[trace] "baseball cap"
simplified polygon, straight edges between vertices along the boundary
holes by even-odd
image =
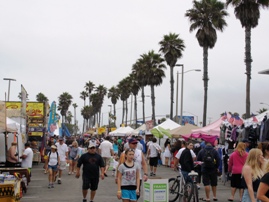
[[[251,142],[247,139],[243,139],[242,142],[246,143],[250,143]]]
[[[63,140],[63,138],[61,137],[59,137],[59,140]]]
[[[96,147],[96,144],[92,142],[91,141],[88,147],[88,148],[95,147]]]
[[[138,142],[137,139],[133,138],[131,138],[128,140],[129,144],[134,144]]]

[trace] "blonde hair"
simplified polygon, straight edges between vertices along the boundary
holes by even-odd
[[[253,180],[256,180],[257,178],[261,178],[264,174],[262,167],[263,168],[262,162],[261,164],[260,159],[260,155],[263,156],[262,151],[260,149],[254,148],[250,150],[247,158],[245,164],[246,165],[250,166],[252,170],[251,173],[253,177]]]
[[[245,154],[245,143],[241,142],[240,141],[235,149],[236,152],[236,149],[239,153],[241,157]]]
[[[77,147],[78,147],[78,142],[77,141],[73,141],[72,144],[72,146]]]

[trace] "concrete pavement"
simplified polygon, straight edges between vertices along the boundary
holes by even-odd
[[[35,202],[42,201],[65,202],[82,202],[82,179],[76,179],[74,175],[68,175],[68,171],[66,169],[63,173],[61,185],[56,184],[54,189],[47,189],[48,183],[48,174],[43,174],[43,165],[42,163],[38,165],[33,165],[31,181],[28,187],[27,193],[23,197],[20,202]],[[108,171],[108,176],[103,180],[100,179],[99,185],[96,196],[94,202],[116,202],[120,201],[116,198],[117,188],[114,178],[112,175],[112,171]],[[217,193],[218,201],[225,202],[230,196],[230,182],[227,182],[225,186],[224,183],[219,180],[219,183],[217,189]],[[159,166],[157,170],[157,174],[156,178],[168,179],[177,175],[177,173],[171,169],[163,166]],[[205,196],[203,185],[199,191],[199,197],[202,198]],[[142,202],[143,200],[143,188],[141,191],[141,198],[137,201]],[[237,192],[234,201],[239,201],[238,193]],[[89,198],[89,192],[88,194],[88,200]],[[212,200],[212,194],[211,197]]]

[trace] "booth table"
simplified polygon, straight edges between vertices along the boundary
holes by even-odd
[[[21,177],[25,176],[27,180],[27,185],[29,184],[30,180],[30,174],[27,168],[19,168],[13,167],[15,168],[0,168],[0,173],[7,172],[9,172],[10,175],[14,175],[14,173],[18,173],[22,176]]]
[[[21,197],[20,192],[20,187],[21,181],[19,180],[16,180],[12,181],[5,181],[4,183],[0,183],[0,201],[3,202],[19,202]]]

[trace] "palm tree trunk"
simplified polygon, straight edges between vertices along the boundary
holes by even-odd
[[[85,132],[85,119],[83,119],[83,125],[82,132]]]
[[[113,106],[114,110],[113,108],[114,113],[113,116],[114,114],[114,118],[113,121],[114,119],[114,124],[116,127],[116,122],[115,124],[116,120],[116,104],[113,104]]]
[[[209,81],[208,74],[208,47],[204,46],[203,49],[203,56],[204,70],[203,74],[204,88],[204,98],[203,115],[203,126],[206,126],[207,110],[207,100],[208,84],[208,79]]]
[[[142,104],[142,108],[143,118],[143,123],[145,123],[145,97],[144,90],[144,86],[142,86],[141,89]]]
[[[173,111],[174,95],[174,76],[173,71],[174,67],[172,66],[170,66],[170,84],[171,92],[170,99],[171,97],[170,106],[170,119],[173,120]]]
[[[245,29],[245,46],[246,44],[245,51],[245,55],[246,73],[247,77],[246,84],[246,118],[250,118],[250,89],[251,71],[251,65],[252,61],[251,54],[251,27],[249,26],[248,25]]]
[[[126,99],[125,103],[126,109],[125,107],[126,112],[125,121],[125,126],[127,126],[127,123],[128,119],[127,121],[128,117],[128,99]]]
[[[137,97],[138,96],[134,95],[134,109],[135,123],[135,127],[138,128],[137,121]]]
[[[152,118],[154,126],[156,126],[155,110],[155,98],[154,85],[149,86],[151,87],[151,94],[152,108]]]
[[[124,101],[121,103],[123,103],[122,114],[122,122],[121,122],[123,125],[124,121],[124,114],[125,110],[124,107],[125,109]]]

